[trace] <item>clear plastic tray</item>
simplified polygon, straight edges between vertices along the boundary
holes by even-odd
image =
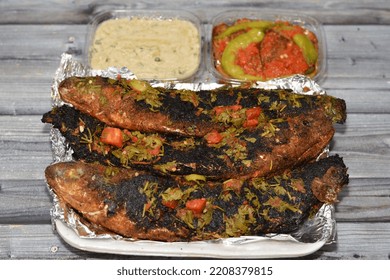
[[[318,42],[318,46],[317,73],[311,78],[317,82],[323,79],[326,71],[326,44],[323,29],[320,23],[316,19],[309,16],[297,14],[276,12],[275,13],[263,12],[260,10],[232,10],[222,12],[215,16],[211,21],[211,30],[207,36],[208,44],[208,51],[209,57],[206,59],[207,63],[207,68],[218,81],[228,83],[240,83],[244,80],[234,79],[220,73],[215,67],[217,62],[213,55],[212,36],[213,36],[212,32],[213,28],[219,24],[224,23],[231,26],[236,20],[244,18],[254,20],[281,21],[287,21],[294,25],[298,25],[312,32],[316,35]]]
[[[174,81],[192,81],[200,70],[204,54],[204,46],[202,36],[204,32],[199,18],[190,12],[179,10],[108,10],[100,13],[93,17],[88,26],[85,50],[85,64],[95,69],[104,69],[108,67],[127,67],[136,74],[139,78],[147,80]],[[95,38],[98,28],[111,19],[111,24],[117,24],[121,23],[122,33],[118,27],[117,32],[103,33],[102,40],[96,45]],[[109,64],[108,60],[113,60],[122,65]],[[145,23],[139,25],[135,28],[134,21]],[[95,65],[107,64],[101,67]],[[165,26],[159,29],[158,25]],[[99,60],[98,64],[93,62]],[[168,71],[171,67],[172,71]]]

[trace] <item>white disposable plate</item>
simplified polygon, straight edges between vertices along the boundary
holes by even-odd
[[[262,259],[298,257],[308,255],[320,249],[326,242],[326,240],[321,240],[314,243],[305,243],[297,241],[289,235],[280,234],[273,237],[249,237],[246,239],[239,238],[236,243],[230,238],[228,243],[221,240],[213,242],[208,241],[186,242],[161,242],[142,240],[136,241],[132,241],[109,238],[90,238],[80,237],[75,231],[60,220],[55,220],[56,229],[59,234],[67,243],[76,248],[86,251],[101,253],[109,253],[125,255],[144,256],[185,257],[208,258],[241,259],[252,259],[257,258]]]

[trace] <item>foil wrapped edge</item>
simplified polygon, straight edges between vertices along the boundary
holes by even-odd
[[[296,242],[307,243],[325,242],[325,244],[330,244],[336,242],[336,232],[335,209],[333,205],[329,204],[324,204],[319,210],[314,217],[307,220],[301,225],[299,229],[289,234],[268,234],[260,236],[244,236],[240,237],[201,241],[201,242],[222,244],[227,245],[237,245],[257,242],[267,240],[291,240]],[[119,76],[128,79],[135,79],[136,77],[130,70],[124,67],[119,69],[112,67],[105,70],[94,70],[84,66],[82,63],[76,60],[70,54],[62,53],[60,64],[55,74],[51,90],[52,106],[61,106],[65,103],[61,100],[58,90],[59,84],[65,79],[72,76],[77,76],[81,77],[90,76],[101,76],[115,79]],[[117,234],[108,232],[96,232],[96,228],[90,228],[74,210],[61,204],[57,196],[51,189],[49,185],[47,185],[50,192],[53,198],[53,206],[50,212],[51,216],[53,229],[55,230],[55,220],[63,221],[69,228],[73,229],[80,238],[107,239],[107,238],[124,240],[132,242],[138,242],[130,238],[123,237]],[[297,75],[291,77],[276,79],[265,82],[257,82],[254,87],[269,89],[288,89],[294,92],[304,94],[327,94],[316,82],[305,76],[301,75]],[[69,161],[73,160],[72,155],[73,151],[67,144],[65,139],[57,129],[53,128],[50,131],[50,138],[52,146],[53,158],[53,163]],[[152,86],[156,86],[175,89],[206,90],[215,89],[226,85],[217,83],[181,83],[173,82],[163,83],[155,81],[151,81]],[[329,154],[329,147],[327,147],[320,156]],[[150,241],[151,244],[159,241]]]

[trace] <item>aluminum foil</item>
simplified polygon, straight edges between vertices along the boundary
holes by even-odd
[[[234,245],[245,244],[249,242],[254,243],[260,241],[264,242],[264,238],[271,240],[273,239],[278,240],[292,240],[303,243],[313,243],[322,241],[326,244],[334,243],[336,236],[336,224],[334,214],[334,205],[324,204],[314,217],[308,220],[296,231],[290,234],[268,234],[264,236],[248,236],[236,238],[231,238],[203,241],[211,243],[220,243],[226,245]],[[123,78],[132,79],[136,78],[134,74],[126,68],[110,68],[106,70],[95,70],[87,68],[68,54],[62,54],[60,65],[56,72],[51,90],[52,102],[53,106],[60,106],[64,104],[59,95],[58,86],[61,81],[71,76],[102,76],[112,78],[117,78],[119,74]],[[81,217],[71,208],[69,208],[61,203],[53,191],[48,187],[53,197],[53,207],[51,211],[53,228],[56,220],[63,221],[67,226],[75,231],[80,238],[107,239],[119,239],[131,242],[138,242],[129,238],[125,238],[109,232],[90,224]],[[297,93],[308,94],[327,94],[324,90],[312,80],[304,76],[298,75],[292,77],[272,80],[265,82],[258,82],[255,87],[270,89],[290,89]],[[73,160],[72,155],[73,152],[67,144],[65,139],[58,130],[53,128],[51,131],[51,138],[54,163]],[[154,86],[161,86],[169,88],[180,89],[203,90],[214,89],[224,85],[216,83],[166,83],[150,82]],[[329,152],[327,147],[323,153],[327,154]]]

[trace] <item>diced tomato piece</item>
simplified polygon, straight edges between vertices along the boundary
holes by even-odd
[[[151,155],[156,156],[160,153],[161,147],[162,146],[156,146],[155,148],[147,150],[149,151],[147,152]]]
[[[226,109],[226,107],[222,106],[216,106],[218,107],[214,107],[214,111],[216,115],[219,115],[223,113]]]
[[[258,120],[256,119],[249,119],[245,121],[243,125],[246,128],[253,128],[257,126],[258,124]]]
[[[136,136],[132,135],[132,134],[129,130],[125,129],[121,131],[129,138],[127,139],[130,139],[133,143],[134,141],[134,143],[138,141],[138,138]]]
[[[260,116],[261,112],[261,108],[259,107],[254,107],[252,108],[248,108],[245,113],[246,114],[246,118],[249,120],[256,119]]]
[[[205,208],[206,206],[207,201],[205,198],[202,198],[198,199],[188,200],[186,203],[186,208],[190,210],[195,214],[201,214]]]
[[[217,144],[221,142],[223,138],[223,134],[222,136],[218,131],[214,130],[204,136],[208,144]]]
[[[123,137],[122,132],[119,128],[109,127],[105,127],[102,132],[100,139],[103,143],[115,146],[119,148],[121,148],[123,144]]]
[[[177,207],[178,203],[178,201],[176,200],[171,200],[167,201],[163,200],[162,203],[165,206],[169,208],[174,209]]]
[[[242,107],[241,105],[232,105],[228,106],[220,106],[214,107],[214,111],[216,115],[219,115],[225,112],[234,112],[238,111],[243,108]]]

